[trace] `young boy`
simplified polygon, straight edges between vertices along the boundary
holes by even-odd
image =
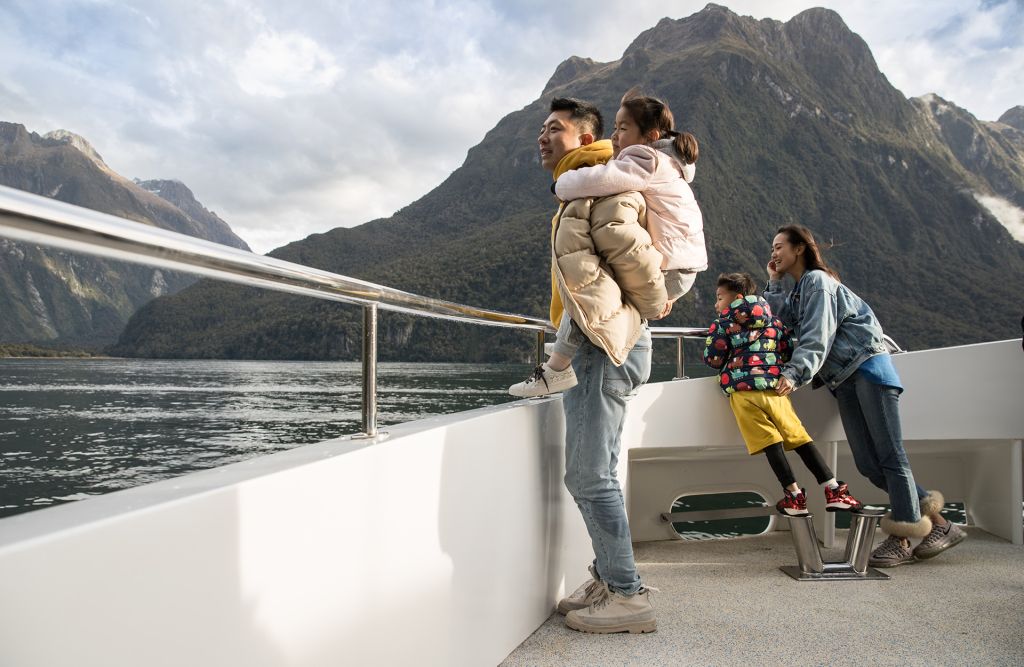
[[[755,281],[748,273],[733,273],[719,275],[716,292],[716,307],[719,317],[710,326],[703,355],[706,364],[721,371],[720,386],[729,399],[738,426],[750,454],[764,452],[786,495],[775,506],[780,513],[795,516],[808,514],[805,490],[798,487],[783,450],[795,450],[819,483],[824,487],[827,511],[859,510],[863,505],[849,494],[847,484],[837,481],[817,450],[796,414],[788,396],[778,396],[775,391],[783,365],[791,354],[789,335],[781,321],[773,317],[769,305],[757,293]]]

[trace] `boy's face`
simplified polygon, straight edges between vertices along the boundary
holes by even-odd
[[[726,287],[720,285],[716,290],[716,312],[720,312],[727,309],[732,302],[742,297],[741,294],[733,292]]]

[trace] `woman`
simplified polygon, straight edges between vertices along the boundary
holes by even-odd
[[[967,538],[963,530],[940,516],[945,501],[938,491],[926,491],[916,484],[902,442],[898,403],[903,387],[884,345],[882,328],[870,307],[838,280],[838,274],[825,264],[812,234],[806,227],[794,225],[780,228],[772,243],[771,260],[768,264],[769,284],[764,296],[778,316],[793,330],[798,343],[790,361],[785,366],[776,392],[784,396],[810,382],[827,385],[839,403],[839,412],[858,471],[889,495],[891,511],[882,519],[881,526],[888,537],[873,553],[869,564],[876,567],[890,567],[935,556]],[[797,282],[788,295],[783,292],[781,280],[787,274]],[[909,546],[911,538],[924,538],[914,549]]]

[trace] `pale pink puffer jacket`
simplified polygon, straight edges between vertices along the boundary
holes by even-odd
[[[708,269],[708,260],[704,237],[702,213],[687,182],[693,178],[694,166],[685,164],[675,153],[670,141],[663,140],[656,143],[662,150],[646,145],[633,145],[622,150],[617,157],[606,164],[572,170],[559,177],[555,187],[556,194],[563,202],[588,197],[602,197],[636,190],[642,194],[647,205],[647,228],[655,247],[663,255],[662,270],[680,269],[691,273]]]

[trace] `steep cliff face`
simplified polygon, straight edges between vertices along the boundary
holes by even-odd
[[[191,276],[46,249],[2,239],[0,247],[0,342],[58,342],[100,347],[115,341],[128,319],[140,305],[156,297],[173,293],[196,281]],[[246,244],[231,232],[227,225],[199,205],[184,186],[173,189],[186,210],[113,172],[98,153],[84,138],[66,131],[55,131],[43,136],[29,132],[20,124],[0,122],[0,184],[246,250]]]
[[[1015,106],[1002,114],[997,122],[1010,126],[1018,130],[1024,131],[1024,106]]]
[[[939,145],[948,149],[958,164],[963,167],[965,180],[976,183],[977,187],[986,189],[1019,205],[1024,205],[1024,162],[1021,158],[1024,153],[1024,132],[1002,121],[995,123],[980,121],[967,111],[936,95],[929,95],[911,100],[923,118],[934,131]]]
[[[538,167],[535,131],[554,96],[577,96],[593,101],[611,118],[624,91],[636,85],[670,103],[679,128],[693,132],[702,144],[694,189],[704,212],[712,267],[674,310],[668,324],[703,324],[710,316],[717,272],[743,270],[763,276],[769,242],[777,226],[798,222],[816,231],[844,280],[873,305],[890,334],[911,349],[1019,335],[1019,315],[991,318],[1006,284],[1024,282],[1024,250],[978,196],[1021,201],[1019,132],[1008,123],[984,124],[952,111],[939,113],[937,101],[906,99],[880,72],[866,44],[832,10],[810,9],[785,22],[740,17],[723,7],[711,5],[684,20],[666,19],[637,37],[618,61],[603,64],[575,56],[556,68],[540,99],[502,119],[468,154],[464,164],[436,189],[388,219],[319,234],[276,250],[273,255],[345,274],[448,299],[544,316],[549,292],[549,221],[556,204],[549,193],[550,177]],[[280,295],[264,294],[203,282],[179,294],[153,302],[132,318],[117,349],[120,353],[163,356],[351,358],[349,341],[360,325],[357,310]],[[386,315],[383,326],[409,326],[411,333],[393,336],[380,350],[382,358],[485,359],[525,358],[533,342],[524,334],[447,325]]]

